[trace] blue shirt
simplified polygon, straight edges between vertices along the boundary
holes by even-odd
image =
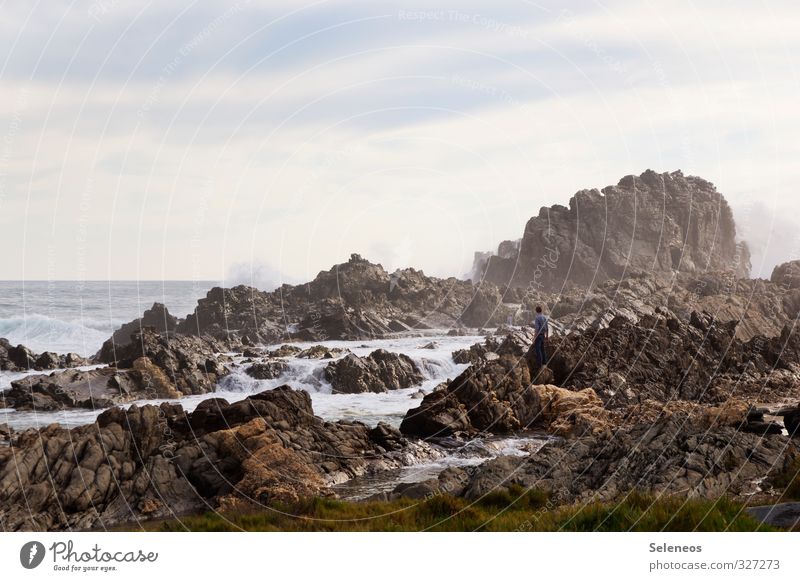
[[[549,331],[548,320],[545,315],[540,313],[536,315],[534,322],[534,326],[537,338],[541,336],[543,337],[547,335]]]

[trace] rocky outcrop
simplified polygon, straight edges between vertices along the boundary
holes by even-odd
[[[556,384],[573,389],[592,387],[609,406],[618,406],[650,399],[667,402],[674,399],[717,404],[734,395],[764,401],[779,401],[783,399],[800,397],[797,381],[800,377],[800,337],[787,326],[780,336],[768,339],[759,336],[746,343],[735,337],[736,322],[720,323],[706,313],[693,313],[688,323],[659,314],[641,319],[636,325],[621,317],[614,318],[606,328],[593,332],[553,337],[549,343],[550,357],[548,364]]]
[[[800,261],[795,260],[778,265],[774,268],[770,280],[771,282],[778,285],[787,290],[796,290],[800,289]]]
[[[245,369],[245,373],[254,379],[265,380],[275,379],[279,377],[288,370],[289,366],[285,361],[268,361],[270,360],[251,364]]]
[[[235,505],[293,501],[304,496],[325,494],[327,486],[375,471],[398,468],[416,460],[435,457],[435,453],[425,445],[408,441],[386,424],[373,429],[356,422],[325,422],[313,415],[309,394],[286,387],[264,392],[233,404],[221,399],[204,400],[192,414],[175,404],[111,409],[100,415],[95,424],[67,430],[56,425],[14,434],[10,447],[0,448],[0,524],[5,531],[30,530],[42,531],[99,528]]]
[[[504,321],[509,311],[503,302],[514,297],[503,297],[493,285],[475,284],[453,278],[441,279],[426,276],[423,272],[410,268],[389,273],[381,266],[354,254],[347,262],[321,272],[309,283],[295,286],[285,285],[270,294],[244,285],[228,289],[214,288],[199,302],[195,312],[179,323],[176,330],[183,334],[207,334],[220,338],[236,338],[265,343],[285,340],[320,341],[335,339],[355,340],[436,328],[449,328],[459,325],[477,326]]]
[[[585,405],[598,403],[608,410],[619,410],[648,401],[719,405],[735,397],[752,402],[795,402],[800,400],[800,334],[787,326],[777,338],[758,337],[745,343],[735,336],[736,323],[720,323],[705,313],[693,313],[688,323],[658,312],[634,324],[619,316],[597,331],[554,336],[548,342],[549,360],[543,369],[538,369],[528,350],[533,334],[525,330],[512,333],[501,341],[495,337],[456,354],[456,359],[473,364],[456,379],[425,396],[419,408],[409,410],[401,425],[403,433],[424,437],[436,437],[483,432],[502,434],[524,429],[540,429],[563,436],[587,429],[593,430],[612,420],[599,413],[588,413]],[[548,398],[576,408],[566,425],[554,424],[544,403]],[[753,416],[742,428],[754,432],[775,431],[776,427]],[[787,410],[784,414],[791,423],[793,416]],[[554,403],[554,409],[560,410],[560,403]]]
[[[321,345],[315,345],[297,352],[296,357],[304,359],[333,359],[349,352],[349,349],[343,348],[331,348]]]
[[[620,280],[632,272],[648,271],[700,273],[708,271],[730,272],[734,277],[748,277],[750,270],[750,256],[745,244],[737,242],[734,220],[728,203],[712,184],[698,177],[684,175],[679,171],[661,174],[648,170],[639,176],[627,175],[615,186],[578,192],[570,199],[569,207],[556,205],[543,209],[527,222],[517,253],[504,247],[484,263],[476,265],[479,279],[498,284],[548,291],[558,291],[570,285],[589,287],[607,280]]]
[[[150,309],[146,310],[140,318],[123,325],[113,333],[112,337],[105,341],[97,357],[100,361],[109,362],[115,360],[115,349],[129,345],[134,334],[141,331],[146,327],[150,327],[163,334],[169,334],[175,330],[177,323],[177,318],[171,315],[168,310],[163,304],[155,302]]]
[[[334,393],[380,393],[392,390],[408,388],[422,383],[424,377],[414,361],[407,355],[389,352],[379,348],[366,357],[360,357],[352,353],[328,365],[324,372],[325,379],[331,384]]]
[[[683,412],[665,414],[651,423],[640,421],[628,426],[624,425],[612,432],[604,431],[569,440],[552,440],[537,453],[527,457],[500,457],[469,471],[463,493],[467,498],[479,498],[485,494],[515,485],[549,491],[557,504],[598,500],[612,501],[634,490],[710,498],[725,496],[746,496],[759,490],[758,485],[769,473],[795,457],[799,452],[786,436],[751,434],[733,427],[717,426],[711,431],[705,423]]]
[[[161,334],[152,328],[145,328],[132,334],[130,343],[123,346],[117,345],[112,359],[99,359],[104,363],[114,365],[119,369],[133,368],[136,360],[144,357],[162,371],[180,394],[186,395],[207,393],[215,390],[217,379],[229,373],[224,364],[227,358],[221,354],[228,350],[226,344],[207,336],[171,334]]]
[[[0,338],[0,371],[25,371],[34,370],[38,371],[65,368],[71,368],[90,365],[90,361],[74,353],[62,354],[47,352],[37,354],[23,345],[12,346],[6,338]]]
[[[70,408],[86,408],[91,409],[108,407],[116,402],[130,401],[139,388],[124,374],[118,374],[114,369],[100,369],[88,371],[61,371],[46,375],[29,376],[12,382],[10,388],[1,394],[7,406],[20,410],[52,411]]]
[[[12,382],[10,389],[1,394],[6,406],[22,410],[50,411],[68,408],[103,408],[140,399],[173,399],[186,395],[208,393],[215,390],[218,379],[228,373],[225,363],[230,359],[221,353],[226,351],[225,346],[217,340],[206,337],[158,334],[155,329],[145,328],[132,334],[130,344],[117,346],[106,355],[112,358],[108,367],[86,371],[60,370],[47,375],[32,375]]]
[[[286,335],[286,328],[278,323],[284,320],[279,295],[263,292],[251,287],[240,285],[232,288],[215,287],[208,291],[206,297],[200,299],[195,310],[179,323],[176,329],[180,334],[195,335],[209,335],[221,339],[244,338],[256,342],[267,342],[282,338]]]
[[[692,312],[707,312],[720,322],[736,322],[736,336],[744,342],[758,336],[778,336],[783,327],[794,319],[800,304],[800,291],[792,291],[769,281],[736,279],[725,273],[709,272],[703,274],[674,276],[657,273],[633,273],[622,281],[608,281],[588,289],[584,288],[574,289],[555,296],[541,293],[530,299],[530,308],[537,302],[549,306],[556,325],[566,332],[581,332],[606,327],[611,320],[619,316],[635,323],[644,317],[654,315],[657,311],[685,321],[689,320]]]
[[[507,355],[469,368],[449,383],[425,396],[419,408],[409,410],[399,428],[405,434],[423,437],[441,437],[464,434],[473,435],[479,432],[486,432],[498,434],[513,432],[530,426],[535,419],[534,396],[530,389],[531,379],[528,366],[522,358]]]

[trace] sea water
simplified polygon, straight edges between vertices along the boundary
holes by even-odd
[[[51,351],[62,353],[74,352],[84,356],[94,355],[106,339],[122,324],[137,318],[156,301],[166,305],[172,315],[182,317],[193,311],[199,298],[203,297],[210,288],[218,284],[210,281],[0,281],[0,335],[14,344],[23,344],[36,352]]]

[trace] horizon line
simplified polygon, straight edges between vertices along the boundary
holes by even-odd
[[[0,282],[16,282],[20,283],[29,282],[74,282],[78,283],[97,282],[223,282],[225,279],[37,279],[0,279]]]

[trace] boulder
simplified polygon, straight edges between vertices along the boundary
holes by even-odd
[[[105,354],[101,353],[101,361],[115,366],[119,369],[133,368],[135,360],[145,357],[154,365],[162,370],[177,391],[184,395],[208,393],[214,390],[218,379],[228,373],[224,363],[230,359],[222,354],[228,350],[226,344],[210,337],[185,335],[175,333],[170,335],[158,333],[154,328],[145,328],[131,334],[131,342],[124,346],[117,346],[113,353],[105,353],[113,359],[102,359]]]
[[[266,361],[252,364],[245,369],[245,373],[251,377],[261,380],[266,380],[275,379],[279,377],[288,370],[289,366],[285,361]]]
[[[155,329],[158,333],[167,334],[174,332],[177,324],[177,318],[171,315],[168,310],[163,304],[155,302],[150,309],[145,310],[141,317],[123,325],[113,333],[112,337],[105,341],[97,357],[102,361],[107,362],[115,360],[115,349],[129,345],[133,335],[146,327]]]
[[[423,437],[441,437],[462,433],[474,434],[479,432],[508,433],[529,427],[535,418],[536,411],[533,407],[530,372],[524,359],[506,355],[492,361],[476,364],[468,369],[441,389],[426,395],[419,408],[409,410],[401,424],[401,431],[405,434]]]
[[[334,393],[380,393],[392,390],[408,388],[422,383],[424,377],[414,361],[409,357],[403,354],[392,353],[379,348],[366,357],[360,357],[352,353],[328,365],[324,372],[325,379],[331,384]]]

